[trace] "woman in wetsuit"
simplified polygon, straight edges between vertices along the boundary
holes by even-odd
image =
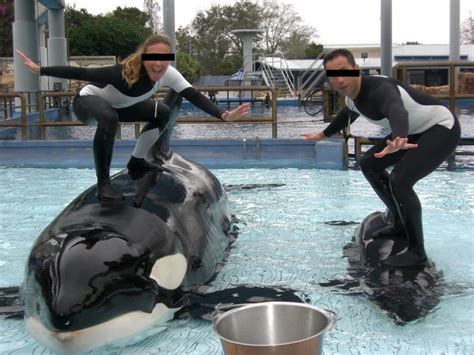
[[[150,122],[139,137],[127,167],[130,171],[156,168],[145,160],[146,154],[156,141],[167,124],[171,110],[164,103],[159,103],[152,98],[160,87],[166,86],[181,94],[186,99],[207,113],[222,120],[235,120],[248,113],[249,104],[244,104],[231,111],[222,111],[210,100],[195,89],[191,85],[175,68],[169,65],[175,56],[171,53],[171,41],[166,35],[152,35],[133,53],[117,65],[98,68],[83,68],[63,66],[40,67],[21,51],[17,51],[29,69],[37,74],[69,79],[80,80],[90,82],[80,89],[73,102],[73,109],[78,119],[88,125],[97,124],[93,145],[94,156],[98,185],[98,199],[105,202],[111,202],[123,199],[123,193],[110,183],[110,168],[116,131],[119,122]]]
[[[390,256],[380,262],[387,266],[403,266],[424,265],[427,260],[423,239],[422,216],[421,204],[413,188],[415,183],[435,170],[454,150],[460,138],[460,125],[455,115],[437,99],[390,78],[381,76],[361,76],[352,53],[344,49],[338,49],[328,54],[323,61],[326,72],[332,87],[346,98],[346,105],[324,131],[315,133],[303,133],[303,138],[310,140],[322,140],[340,131],[361,115],[370,121],[391,130],[390,134],[381,142],[370,148],[364,155],[359,163],[364,175],[388,209],[393,218],[393,223],[373,235],[373,237],[380,237],[401,231],[408,237],[408,248],[405,252]],[[391,174],[385,169],[393,165]]]

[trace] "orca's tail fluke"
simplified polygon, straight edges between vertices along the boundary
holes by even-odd
[[[22,309],[19,293],[19,287],[4,287],[0,289],[0,318],[23,318],[23,307]]]

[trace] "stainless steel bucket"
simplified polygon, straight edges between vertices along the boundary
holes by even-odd
[[[219,336],[226,355],[264,355],[268,354],[277,355],[283,355],[322,354],[324,332],[332,327],[335,317],[333,312],[302,303],[284,302],[266,302],[255,304],[248,304],[222,313],[217,309],[213,317],[214,332]]]

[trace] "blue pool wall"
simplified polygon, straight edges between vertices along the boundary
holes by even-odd
[[[229,139],[221,140],[205,139],[180,139],[171,141],[171,150],[187,158],[195,161],[209,168],[310,168],[333,169],[345,169],[347,165],[344,139],[331,139],[320,142],[308,141],[297,139]],[[88,140],[69,140],[31,141],[5,140],[0,142],[0,165],[10,167],[79,168],[93,168],[92,142]],[[112,163],[112,167],[119,168],[125,167],[135,145],[136,140],[121,140],[116,142]]]

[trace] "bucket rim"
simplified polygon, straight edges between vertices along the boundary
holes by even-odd
[[[221,339],[232,344],[255,347],[284,346],[304,342],[323,335],[323,333],[332,327],[335,319],[335,313],[310,304],[297,302],[271,301],[266,302],[259,302],[246,305],[226,311],[213,320],[213,327],[214,333]],[[289,305],[312,309],[319,312],[325,316],[327,320],[326,326],[318,332],[308,337],[292,341],[273,344],[254,344],[241,342],[229,339],[220,334],[217,329],[218,324],[225,318],[236,312],[248,309],[269,305]]]

